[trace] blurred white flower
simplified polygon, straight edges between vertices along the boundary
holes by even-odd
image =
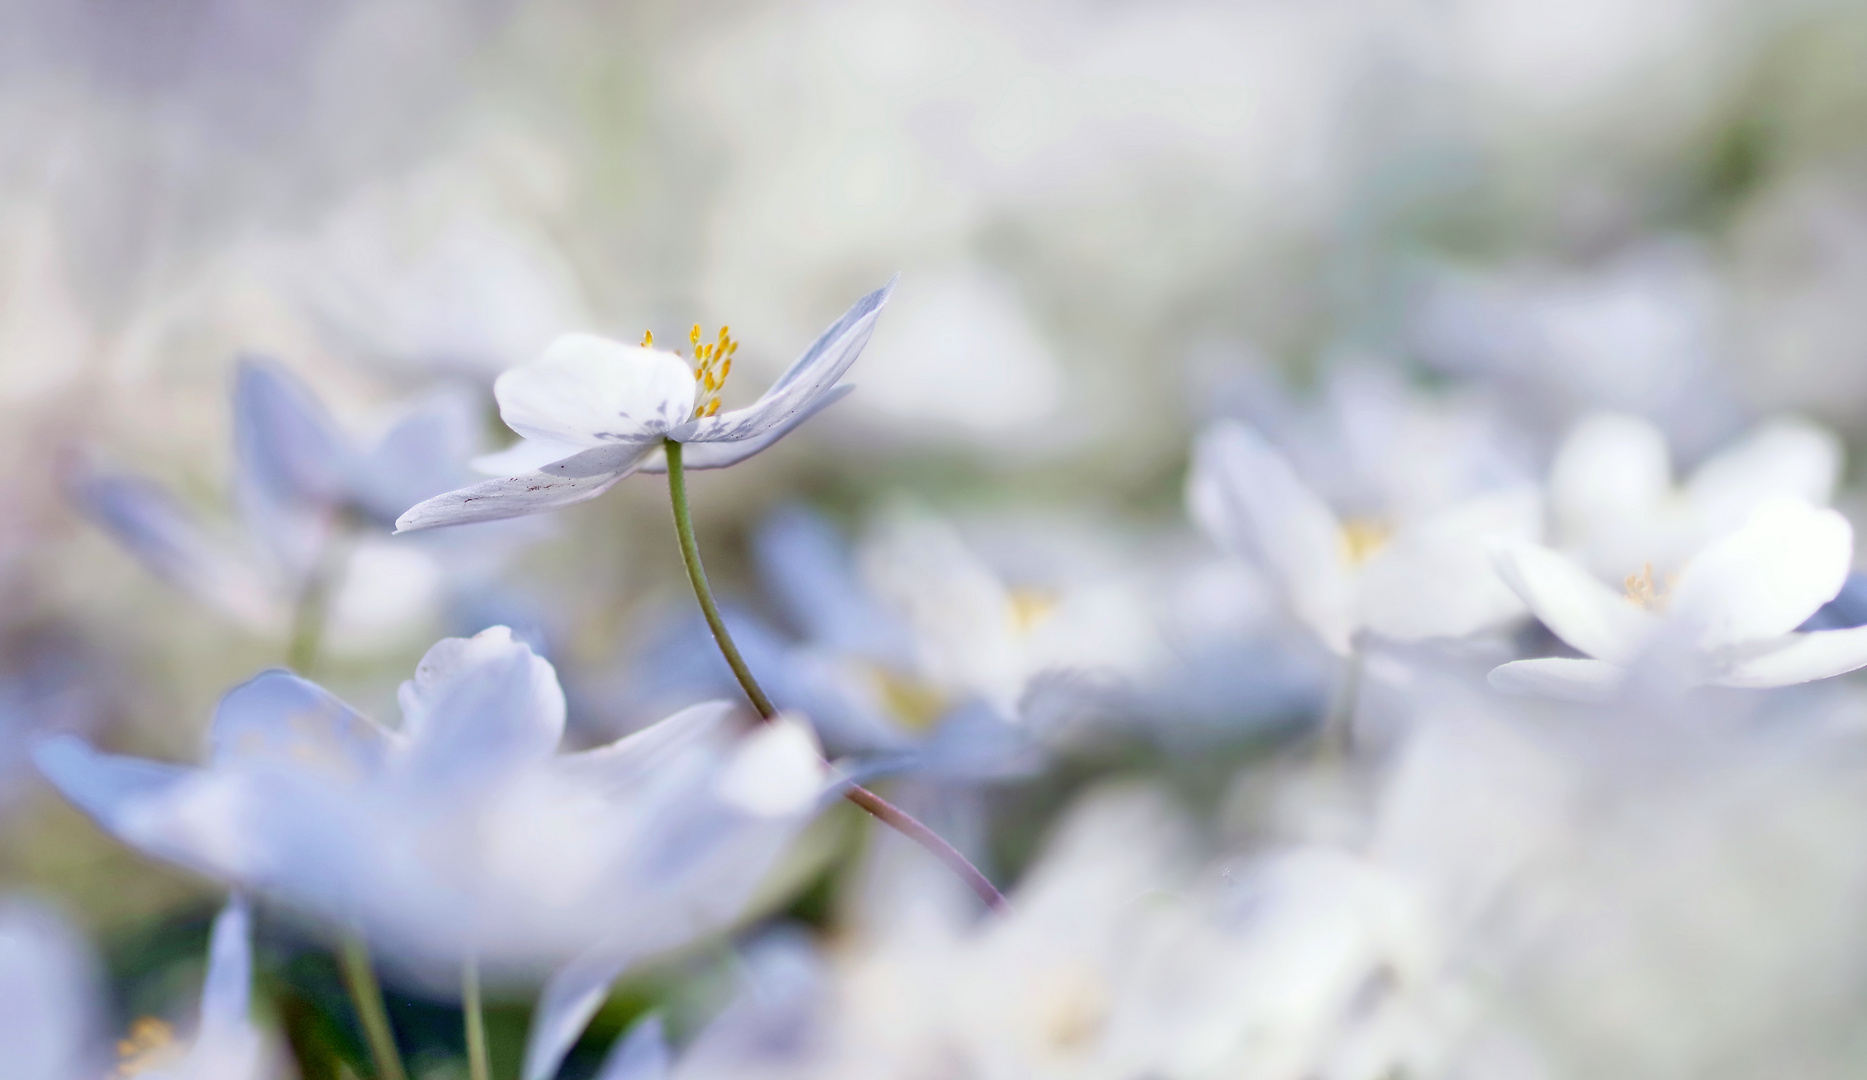
[[[500,626],[470,639],[443,639],[401,689],[402,729],[383,729],[311,683],[274,670],[228,693],[214,718],[209,765],[193,768],[101,754],[76,739],[48,740],[35,754],[47,778],[103,827],[144,852],[306,911],[339,928],[361,930],[380,954],[414,975],[450,985],[464,960],[477,959],[493,978],[535,975],[574,956],[585,958],[583,970],[608,972],[721,927],[733,918],[825,794],[826,774],[807,725],[786,719],[743,734],[728,702],[697,705],[617,743],[580,753],[558,754],[566,707],[552,667]]]
[[[362,450],[343,434],[309,390],[276,365],[247,360],[237,368],[234,397],[235,461],[233,492],[247,538],[223,537],[159,486],[141,477],[80,465],[71,471],[68,488],[77,506],[163,580],[251,628],[277,628],[317,578],[334,578],[332,645],[352,649],[406,633],[431,618],[446,586],[463,587],[461,574],[497,560],[516,535],[462,537],[458,543],[414,545],[390,539],[382,532],[407,503],[451,486],[461,476],[460,459],[474,443],[474,421],[458,399],[441,395],[411,408],[374,446]]]
[[[1397,518],[1339,518],[1322,497],[1299,479],[1288,460],[1248,426],[1225,420],[1210,427],[1200,438],[1187,490],[1191,515],[1223,549],[1258,560],[1280,585],[1296,615],[1336,653],[1348,654],[1361,630],[1399,640],[1462,636],[1501,624],[1520,614],[1523,608],[1497,578],[1486,556],[1485,541],[1493,536],[1538,537],[1542,527],[1535,489],[1518,487],[1496,490]]]
[[[108,1008],[97,982],[96,967],[83,943],[52,913],[19,900],[0,910],[0,1046],[4,1046],[9,1080],[62,1080],[103,1075],[111,1054],[102,1038]],[[253,1026],[250,1016],[252,970],[250,914],[245,903],[235,898],[214,921],[197,1025],[191,1038],[177,1040],[171,1023],[152,1017],[140,1018],[117,1044],[117,1076],[135,1076],[153,1080],[258,1080],[282,1075],[267,1039]]]
[[[1846,582],[1853,553],[1853,531],[1841,514],[1786,495],[1758,505],[1744,525],[1694,553],[1680,568],[1656,574],[1652,563],[1626,577],[1619,593],[1578,563],[1548,548],[1528,543],[1499,543],[1496,555],[1500,574],[1553,633],[1588,658],[1557,657],[1516,661],[1493,670],[1489,680],[1501,689],[1585,698],[1612,695],[1634,670],[1664,666],[1668,677],[1684,684],[1758,688],[1782,686],[1825,678],[1867,665],[1867,628],[1797,632]]]
[[[718,342],[701,344],[696,325],[694,369],[678,354],[654,349],[650,338],[637,348],[585,333],[561,337],[534,362],[502,373],[494,386],[503,420],[522,437],[513,447],[475,462],[484,472],[514,474],[430,498],[406,510],[397,521],[397,532],[516,517],[553,510],[595,498],[635,471],[664,471],[663,443],[670,439],[685,445],[684,468],[724,468],[754,455],[854,388],[838,382],[859,356],[894,285],[893,281],[864,297],[830,327],[751,406],[719,413],[719,395],[737,346],[722,328]]]

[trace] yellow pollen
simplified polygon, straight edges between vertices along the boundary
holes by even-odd
[[[926,682],[894,671],[880,665],[868,667],[868,675],[884,707],[905,728],[915,731],[924,730],[932,726],[946,711],[949,703],[946,695]]]
[[[1350,564],[1357,565],[1365,562],[1386,544],[1391,535],[1391,529],[1383,523],[1370,518],[1352,518],[1342,523],[1339,539],[1343,556]]]
[[[1051,593],[1036,588],[1017,588],[1011,590],[1007,598],[1007,621],[1013,629],[1019,632],[1028,632],[1049,617],[1059,606],[1059,600]]]
[[[729,326],[720,326],[717,340],[701,344],[701,324],[693,324],[688,335],[689,342],[693,350],[694,378],[698,386],[692,418],[715,416],[721,408],[719,396],[731,371],[733,357],[739,346],[739,342],[731,338]],[[652,347],[654,342],[652,331],[644,331],[642,347]]]
[[[1649,561],[1644,564],[1641,573],[1627,575],[1624,580],[1625,599],[1648,611],[1661,611],[1667,606],[1669,589],[1674,582],[1674,575],[1667,575],[1664,582],[1656,581],[1652,565]]]
[[[642,341],[640,345],[645,348],[653,348],[654,340],[652,330],[645,330]]]
[[[173,1064],[182,1057],[182,1048],[175,1043],[173,1027],[154,1017],[143,1017],[134,1022],[127,1037],[117,1042],[119,1062],[114,1074],[120,1077],[131,1077],[156,1068]]]

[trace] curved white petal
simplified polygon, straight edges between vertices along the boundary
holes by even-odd
[[[1671,490],[1672,474],[1665,437],[1655,425],[1637,416],[1614,413],[1594,413],[1579,422],[1565,439],[1550,467],[1549,490],[1553,524],[1566,541],[1580,541],[1599,529],[1614,527],[1623,515],[1648,513],[1665,499]]]
[[[1489,685],[1503,692],[1586,702],[1600,702],[1614,696],[1628,672],[1625,668],[1599,660],[1575,658],[1544,658],[1510,662],[1493,669],[1488,676]]]
[[[587,447],[659,437],[690,419],[695,403],[695,373],[680,356],[654,349],[628,345],[593,335],[575,334],[559,337],[535,362],[506,371],[495,382],[494,390],[502,419],[520,436]]]
[[[403,683],[398,692],[410,760],[433,776],[482,781],[487,773],[523,767],[552,757],[562,736],[567,706],[553,666],[500,625],[468,638],[446,638],[431,647],[418,666],[414,678]]]
[[[796,422],[800,413],[822,407],[814,403],[833,388],[861,353],[872,334],[876,322],[899,277],[861,298],[835,323],[828,328],[801,354],[759,399],[750,406],[711,417],[701,418],[684,425],[674,436],[684,443],[751,439],[778,426]]]
[[[1790,634],[1730,665],[1712,682],[1721,686],[1763,689],[1790,685],[1828,678],[1867,666],[1867,626],[1848,629]]]
[[[1671,613],[1694,627],[1699,646],[1712,648],[1765,639],[1792,632],[1839,592],[1846,579],[1852,556],[1852,530],[1845,518],[1831,509],[1817,507],[1797,498],[1778,498],[1759,505],[1742,528],[1700,552],[1685,568],[1672,592]]]
[[[657,1012],[637,1021],[616,1043],[600,1068],[595,1080],[664,1080],[672,1070],[672,1058],[665,1036],[661,1017]]]
[[[733,465],[763,451],[822,410],[842,399],[855,389],[854,384],[841,384],[815,398],[784,420],[755,436],[735,441],[685,442],[683,446],[683,470],[717,469]],[[657,448],[641,465],[637,471],[657,474],[666,473],[665,449]]]
[[[1469,501],[1400,531],[1370,558],[1362,573],[1359,604],[1361,622],[1375,633],[1398,640],[1463,636],[1524,614],[1524,602],[1498,575],[1490,559],[1489,540],[1501,537],[1532,541],[1541,533],[1541,499],[1534,489],[1524,489]]]
[[[210,735],[210,754],[216,766],[264,760],[354,778],[379,770],[395,737],[317,685],[283,670],[267,671],[226,693],[217,707]]]
[[[1631,662],[1658,624],[1658,620],[1605,585],[1567,557],[1540,545],[1499,539],[1492,544],[1494,564],[1504,582],[1520,596],[1538,618],[1565,643],[1594,658],[1620,663]]]
[[[1213,425],[1198,442],[1187,494],[1192,515],[1221,548],[1259,558],[1279,579],[1299,617],[1335,651],[1346,654],[1354,628],[1355,582],[1344,555],[1341,525],[1328,506],[1299,480],[1284,457],[1245,425],[1228,421]]]
[[[472,468],[486,475],[503,477],[536,471],[547,465],[573,456],[587,448],[578,444],[522,437],[519,441],[503,450],[474,457],[469,461]]]
[[[1795,496],[1817,505],[1828,504],[1841,471],[1842,450],[1837,436],[1818,425],[1796,418],[1781,418],[1760,427],[1737,444],[1710,458],[1695,471],[1685,488],[1705,527],[1718,530],[1739,526],[1761,502],[1777,496]]]
[[[396,522],[397,533],[447,526],[505,519],[556,510],[598,497],[636,469],[645,456],[660,444],[656,439],[590,449],[536,471],[504,479],[486,481],[429,499],[407,510]]]
[[[715,792],[725,804],[759,817],[778,817],[802,813],[822,795],[827,777],[827,766],[810,725],[795,715],[786,715],[763,725],[739,741],[733,756],[715,780]]]
[[[629,965],[631,957],[608,950],[597,950],[573,960],[549,979],[536,1006],[527,1039],[522,1072],[523,1080],[549,1080],[605,999],[610,985]]]

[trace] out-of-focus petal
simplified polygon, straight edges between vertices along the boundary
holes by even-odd
[[[566,702],[552,665],[502,627],[492,627],[470,638],[444,638],[426,653],[413,679],[403,683],[398,693],[411,766],[427,774],[467,782],[551,758],[563,734]]]
[[[1712,680],[1716,685],[1758,689],[1785,686],[1827,678],[1867,666],[1867,626],[1849,629],[1790,634],[1772,642],[1759,643],[1744,650],[1743,658],[1730,663]]]
[[[603,789],[627,788],[660,769],[672,758],[697,745],[725,745],[736,732],[742,707],[731,701],[718,700],[698,703],[607,745],[558,757],[555,766],[581,781]]]
[[[502,419],[520,436],[587,447],[660,438],[690,418],[695,403],[694,371],[677,355],[650,348],[632,346],[594,335],[574,334],[558,338],[535,362],[508,370],[496,380],[494,390]]]
[[[269,626],[284,615],[277,595],[252,561],[214,537],[191,514],[160,487],[142,478],[80,471],[68,482],[68,490],[79,508],[145,565],[152,574],[248,626]]]
[[[1584,702],[1599,702],[1612,698],[1627,675],[1627,669],[1598,660],[1575,658],[1543,658],[1510,662],[1493,669],[1488,676],[1490,686],[1507,693],[1544,696]]]
[[[1820,506],[1829,503],[1841,471],[1842,449],[1836,436],[1824,428],[1801,419],[1782,418],[1763,425],[1736,444],[1704,462],[1686,483],[1686,492],[1710,529],[1737,527],[1760,503],[1778,496],[1794,496]]]
[[[860,299],[806,349],[756,402],[745,408],[694,420],[673,434],[682,443],[748,440],[781,426],[795,423],[832,389],[858,357],[874,331],[874,326],[899,277]]]
[[[1492,553],[1499,574],[1547,627],[1567,644],[1591,656],[1618,663],[1630,663],[1659,623],[1657,619],[1614,591],[1567,558],[1543,546],[1507,540],[1493,542]]]
[[[535,1008],[527,1041],[522,1072],[523,1080],[550,1080],[577,1039],[603,1002],[609,987],[633,961],[631,957],[608,950],[599,949],[574,959],[549,979]]]
[[[597,1080],[663,1080],[669,1074],[672,1062],[661,1016],[657,1012],[638,1021],[618,1040],[597,1073]]]
[[[228,692],[219,703],[210,735],[211,756],[216,766],[267,761],[295,768],[317,768],[336,778],[355,779],[380,770],[394,736],[319,686],[281,669],[263,673]]]
[[[327,519],[345,498],[344,478],[350,470],[352,453],[321,404],[298,380],[276,365],[247,358],[238,365],[234,395],[235,495],[250,528],[264,540],[284,570],[293,574],[307,572],[318,558]]]
[[[408,412],[367,453],[355,456],[347,482],[352,506],[385,525],[412,504],[454,488],[465,479],[460,463],[479,443],[480,420],[477,401],[459,393],[437,392]],[[559,456],[567,457],[581,448],[574,448]],[[501,470],[502,475],[528,470]]]
[[[1698,645],[1713,648],[1769,638],[1793,631],[1839,592],[1846,579],[1852,556],[1852,530],[1845,518],[1831,509],[1819,508],[1800,499],[1785,497],[1768,501],[1756,509],[1742,528],[1700,552],[1686,567],[1672,591],[1671,613],[1696,627]]]
[[[757,816],[776,817],[801,813],[821,796],[828,773],[819,747],[808,723],[794,716],[780,716],[744,737],[715,782],[715,792],[726,805]]]
[[[106,1058],[97,1052],[104,1035],[101,1008],[104,998],[95,963],[81,938],[54,911],[15,897],[0,904],[0,1041],[9,1080],[56,1080],[105,1075]]]
[[[100,753],[81,739],[71,736],[57,736],[39,743],[32,754],[38,769],[67,799],[109,833],[187,865],[199,865],[192,851],[168,842],[169,838],[148,827],[151,821],[191,781],[203,774],[198,770],[148,760]]]
[[[201,1002],[201,1041],[231,1042],[251,1037],[250,1008],[252,969],[251,921],[249,909],[244,899],[235,896],[216,918],[210,939],[208,969]]]
[[[1475,499],[1403,529],[1372,556],[1363,571],[1360,594],[1360,619],[1370,631],[1398,640],[1464,636],[1523,614],[1523,601],[1501,580],[1491,562],[1488,541],[1497,536],[1533,542],[1541,532],[1541,500],[1537,492],[1528,489]]]
[[[1284,457],[1243,424],[1225,422],[1212,426],[1199,441],[1189,485],[1189,500],[1193,515],[1220,547],[1260,558],[1280,581],[1299,617],[1336,652],[1347,653],[1353,631],[1354,584],[1344,557],[1341,527],[1335,515],[1295,474]]]
[[[1581,420],[1563,442],[1550,468],[1549,490],[1554,526],[1566,540],[1582,540],[1597,529],[1613,527],[1618,517],[1652,511],[1670,493],[1672,480],[1671,466],[1664,435],[1654,424],[1635,416],[1614,413],[1596,413]]]
[[[844,651],[904,662],[912,653],[906,626],[882,607],[861,582],[850,545],[834,525],[821,515],[799,506],[786,506],[767,516],[753,536],[753,554],[761,581],[782,607],[783,614],[814,644],[836,651]]]
[[[595,498],[635,470],[645,455],[658,444],[654,440],[593,448],[539,470],[504,479],[487,481],[431,498],[409,509],[396,520],[397,533],[477,522],[500,520],[556,510]]]
[[[797,411],[757,435],[734,441],[687,442],[683,448],[683,470],[719,469],[735,464],[761,452],[822,410],[842,399],[855,389],[854,384],[842,384],[834,387],[807,402]],[[665,450],[657,449],[643,464],[639,471],[658,474],[665,473],[667,467]]]

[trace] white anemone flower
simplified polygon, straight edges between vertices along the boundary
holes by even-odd
[[[1554,635],[1586,656],[1518,660],[1492,670],[1489,681],[1501,689],[1582,699],[1604,698],[1619,689],[1633,671],[1669,659],[1669,676],[1684,684],[1766,689],[1826,678],[1867,665],[1867,628],[1797,632],[1846,583],[1853,552],[1853,529],[1838,512],[1784,495],[1757,506],[1741,527],[1695,553],[1683,564],[1656,574],[1651,563],[1625,578],[1620,591],[1603,582],[1578,561],[1541,545],[1502,542],[1494,553],[1501,575]]]
[[[1222,548],[1255,559],[1279,582],[1296,616],[1337,654],[1349,655],[1361,630],[1401,641],[1470,635],[1521,615],[1522,605],[1495,575],[1486,556],[1488,538],[1499,536],[1533,539],[1542,531],[1538,496],[1532,487],[1512,486],[1469,495],[1429,510],[1404,514],[1397,520],[1342,518],[1298,476],[1287,459],[1249,427],[1226,420],[1209,427],[1196,446],[1188,496],[1193,516]]]
[[[501,477],[431,498],[412,507],[397,520],[398,532],[507,518],[555,510],[597,497],[631,473],[665,471],[664,442],[684,444],[683,467],[689,469],[723,468],[751,457],[854,388],[838,382],[859,356],[894,286],[893,280],[861,299],[826,331],[749,407],[721,412],[719,395],[738,345],[723,326],[717,341],[702,344],[698,326],[694,327],[694,367],[679,354],[654,348],[651,334],[637,347],[586,333],[561,336],[534,362],[503,372],[493,387],[502,418],[522,439],[507,450],[475,460],[475,467]]]
[[[35,754],[41,769],[64,794],[111,833],[145,853],[265,896],[368,939],[379,955],[415,978],[450,986],[464,963],[475,960],[491,978],[533,977],[596,949],[608,963],[674,948],[733,921],[826,793],[826,769],[806,724],[783,718],[744,734],[730,702],[700,704],[605,747],[560,755],[566,703],[553,668],[501,626],[467,639],[445,639],[432,648],[400,693],[404,724],[398,732],[381,727],[315,685],[280,670],[262,674],[224,697],[212,727],[210,763],[202,769],[106,755],[73,738],[49,740]]]
[[[107,1007],[94,963],[82,941],[53,913],[30,903],[15,900],[0,910],[0,1047],[4,1047],[9,1077],[15,1080],[71,1080],[76,1077],[107,1075],[104,1064],[111,1056],[102,1037]],[[177,1039],[173,1025],[152,1016],[138,1019],[116,1046],[119,1063],[111,1076],[136,1076],[146,1080],[255,1080],[280,1074],[268,1041],[250,1021],[252,962],[250,915],[245,903],[236,898],[216,918],[210,940],[207,974],[201,997],[198,1024],[192,1038]]]

